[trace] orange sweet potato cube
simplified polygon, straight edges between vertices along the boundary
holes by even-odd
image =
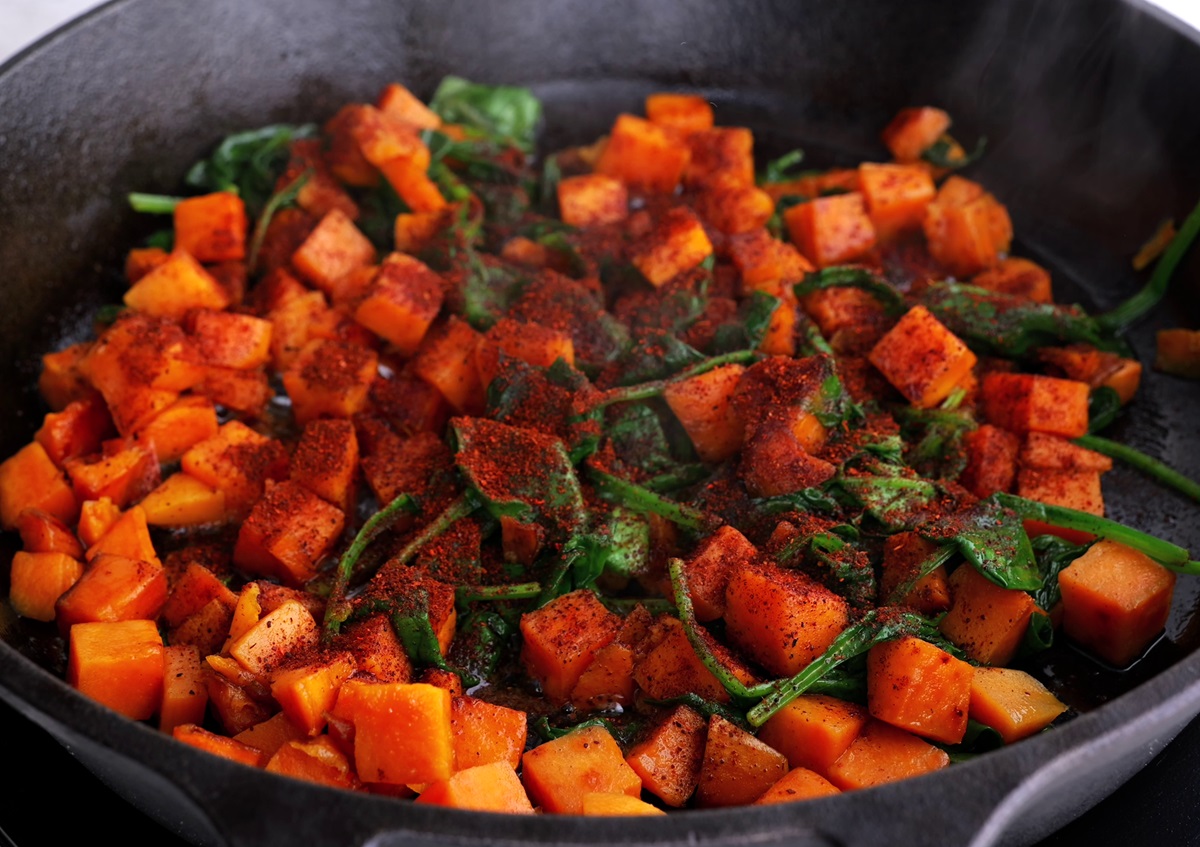
[[[759,230],[766,225],[775,212],[775,203],[766,192],[752,185],[730,185],[718,184],[706,186],[698,193],[695,200],[695,208],[704,220],[717,230],[728,235],[736,235]]]
[[[591,590],[581,589],[559,597],[539,609],[522,615],[520,626],[523,638],[522,659],[531,676],[538,680],[547,699],[560,704],[567,700],[582,674],[595,658],[596,652],[616,638],[621,624],[620,617],[607,610]]]
[[[186,566],[181,574],[175,577],[171,585],[168,598],[162,609],[162,618],[170,627],[175,627],[213,600],[217,600],[232,611],[238,599],[231,589],[210,569],[197,562],[191,562]],[[168,566],[172,562],[168,556]]]
[[[900,604],[909,606],[926,615],[935,615],[948,610],[951,601],[945,565],[941,565],[923,576],[919,576],[922,565],[939,549],[937,544],[922,538],[917,532],[900,532],[885,539],[883,565],[879,585],[879,595],[883,604]]]
[[[100,451],[102,442],[116,434],[108,408],[99,394],[92,394],[85,398],[69,403],[63,410],[46,414],[41,427],[34,436],[35,441],[41,444],[52,461],[61,467],[65,460],[82,456]]]
[[[1124,667],[1138,657],[1164,628],[1169,614],[1176,575],[1140,552],[1114,541],[1102,538],[1059,574],[1063,605],[1063,632],[1112,666]]]
[[[355,774],[349,759],[329,736],[318,736],[310,740],[286,742],[278,748],[265,765],[265,770],[314,783],[347,790],[362,790],[362,785]]]
[[[170,734],[178,726],[185,724],[198,724],[203,722],[208,700],[199,651],[195,645],[176,645],[165,646],[163,653],[163,693],[161,707],[159,711],[159,729]]]
[[[868,213],[880,242],[886,242],[909,233],[921,230],[926,208],[936,195],[936,188],[928,169],[917,165],[864,163],[859,166],[860,186]]]
[[[1071,439],[1087,433],[1089,388],[1086,383],[1039,375],[1006,373],[988,373],[981,384],[980,396],[985,416],[989,422],[1015,433],[1040,432]]]
[[[350,653],[342,653],[294,667],[288,667],[273,674],[271,680],[271,693],[293,724],[311,736],[317,735],[326,726],[326,714],[335,704],[340,686],[357,670],[354,660]]]
[[[86,558],[89,562],[102,555],[115,555],[156,564],[160,564],[150,536],[144,509],[139,505],[135,505],[115,519],[99,539],[86,550]]]
[[[849,623],[849,608],[846,600],[799,572],[756,564],[749,564],[736,568],[727,586],[725,620],[729,640],[770,672],[783,676],[793,676],[825,651]]]
[[[677,618],[665,617],[657,621],[651,635],[651,641],[654,645],[645,656],[635,663],[633,675],[638,686],[649,698],[665,700],[691,693],[719,702],[729,702],[730,696],[723,686],[701,661],[689,640],[682,624]],[[757,682],[753,672],[727,648],[710,636],[702,633],[702,637],[719,662],[736,678],[749,685]]]
[[[339,280],[357,269],[373,265],[376,260],[376,250],[369,240],[346,214],[337,208],[325,215],[292,256],[292,264],[304,278],[326,293],[332,293]]]
[[[234,551],[234,562],[249,572],[277,578],[289,585],[299,586],[315,575],[319,563],[331,550],[341,535],[345,520],[344,512],[295,482],[287,481],[269,486],[264,496],[254,507],[240,529]]]
[[[0,464],[0,524],[5,529],[15,529],[20,512],[28,508],[38,509],[67,523],[73,523],[79,514],[79,504],[72,487],[41,445],[35,441],[26,446]]]
[[[973,670],[971,665],[918,638],[908,636],[873,646],[868,655],[868,706],[872,717],[931,740],[947,744],[960,744],[966,732]]]
[[[786,299],[791,290],[791,284],[797,282],[814,269],[813,265],[790,244],[775,238],[764,228],[744,233],[729,239],[728,246],[730,257],[741,274],[743,290],[763,290]]]
[[[38,388],[41,395],[51,409],[55,411],[60,411],[73,401],[83,399],[94,391],[80,366],[91,347],[91,342],[82,342],[42,356],[42,368],[39,375]]]
[[[971,284],[978,287],[1040,303],[1052,303],[1053,299],[1050,274],[1046,269],[1027,259],[1015,257],[1005,257],[995,266],[979,273],[971,279]]]
[[[788,772],[788,762],[784,755],[750,733],[714,713],[709,720],[705,746],[696,793],[698,806],[705,807],[749,805]]]
[[[558,183],[557,195],[561,218],[565,223],[582,228],[618,223],[628,215],[628,194],[625,184],[618,179],[597,173],[564,178]]]
[[[987,497],[996,492],[1011,492],[1016,478],[1016,465],[1020,443],[1018,436],[991,424],[985,424],[966,434],[963,442],[968,463],[959,477],[959,483],[980,498]]]
[[[364,104],[349,112],[345,120],[347,129],[365,160],[376,168],[382,168],[384,164],[399,157],[412,157],[420,163],[422,168],[428,167],[430,156],[427,148],[421,140],[417,127],[397,119],[380,109],[373,106]]]
[[[1012,226],[1005,207],[976,183],[955,175],[945,181],[934,200],[927,206],[923,227],[930,253],[950,273],[962,278],[970,277],[998,264],[1001,255],[1009,249],[1012,236]]]
[[[714,123],[714,116],[712,106],[706,99],[698,95],[666,92],[652,94],[646,97],[645,108],[647,119],[652,123],[675,130],[684,135],[711,129]]]
[[[397,215],[393,228],[394,247],[398,251],[410,254],[418,253],[431,244],[436,236],[448,225],[449,219],[446,213],[456,208],[451,206],[439,212],[403,213]]]
[[[77,531],[80,539],[86,547],[91,547],[96,544],[121,516],[121,510],[108,497],[97,500],[85,501],[81,504],[79,522],[77,526]]]
[[[687,136],[689,159],[684,175],[685,183],[690,187],[710,185],[741,186],[754,186],[753,136],[751,131],[744,127],[714,127],[694,132]]]
[[[746,369],[740,364],[728,364],[695,376],[667,384],[663,397],[684,428],[701,458],[708,462],[719,462],[734,455],[741,446],[743,438],[743,424],[732,401],[738,382]]]
[[[583,795],[589,792],[601,792],[626,794],[632,797],[640,797],[642,785],[637,773],[626,763],[620,748],[609,732],[602,727],[590,727],[577,730],[541,745],[525,753],[522,760],[522,779],[531,800],[545,812],[565,814],[581,814]]]
[[[702,542],[684,565],[684,571],[697,620],[708,621],[723,617],[726,605],[725,596],[729,579],[735,568],[758,559],[758,550],[741,532],[729,525],[722,525]]]
[[[645,789],[671,807],[682,807],[692,795],[698,785],[709,723],[700,715],[685,705],[678,705],[661,719],[650,732],[629,750],[625,760],[641,779]]]
[[[83,573],[83,564],[76,558],[60,552],[35,552],[17,551],[11,561],[9,601],[16,615],[45,622],[54,620],[56,612],[55,604],[62,594],[72,587]]]
[[[1011,660],[1025,635],[1031,618],[1037,608],[1031,596],[1024,591],[1004,588],[990,581],[969,564],[962,564],[952,573],[949,580],[952,604],[939,626],[942,633],[972,659],[985,665],[1005,665]]]
[[[420,129],[438,129],[442,123],[441,118],[404,86],[398,83],[390,83],[383,88],[376,101],[376,107],[384,114],[390,118]]]
[[[64,468],[71,480],[76,497],[80,502],[108,497],[120,508],[140,499],[160,482],[160,466],[153,450],[134,444],[122,447],[122,442],[109,442],[116,448],[113,452],[66,460]]]
[[[413,370],[416,375],[439,391],[451,407],[462,414],[483,410],[485,388],[481,383],[475,363],[474,351],[481,335],[466,322],[456,317],[452,317],[439,329],[434,329],[428,334],[414,359]]]
[[[821,197],[790,207],[784,213],[784,220],[791,239],[799,248],[805,257],[821,268],[853,261],[862,257],[875,247],[876,237],[874,226],[867,214],[863,195],[858,191],[843,194]]]
[[[149,247],[145,248],[133,248],[127,253],[124,267],[124,271],[127,281],[132,285],[168,258],[169,252],[159,247]]]
[[[931,408],[941,403],[971,371],[977,361],[975,354],[923,306],[918,305],[909,310],[900,320],[872,349],[868,357],[872,364],[917,408]]]
[[[178,461],[189,448],[216,435],[218,431],[217,413],[212,400],[205,396],[188,395],[181,398],[155,415],[139,428],[134,435],[134,442],[151,451],[159,463],[168,464]]]
[[[677,275],[698,265],[713,252],[713,246],[700,222],[690,210],[676,206],[664,214],[634,252],[631,260],[634,265],[653,286],[659,287]]]
[[[932,107],[912,107],[901,109],[883,131],[882,136],[884,142],[897,162],[908,163],[918,162],[924,152],[932,146],[950,128],[951,120],[946,111]]]
[[[871,720],[842,756],[830,767],[828,777],[833,784],[845,791],[871,787],[935,771],[949,765],[949,756],[945,751],[912,734],[881,721]]]
[[[452,729],[456,766],[459,770],[494,763],[502,763],[514,770],[519,766],[521,756],[525,748],[528,722],[525,712],[465,696],[455,696],[452,701]]]
[[[431,783],[416,799],[416,804],[427,804],[462,809],[513,814],[533,814],[534,810],[525,789],[515,771],[504,763],[496,762],[491,764],[478,765],[457,771],[447,779]]]
[[[206,363],[215,366],[242,369],[255,368],[268,363],[270,358],[272,324],[268,321],[248,314],[203,310],[191,315],[189,320],[190,330],[199,354]]]
[[[16,528],[20,535],[23,549],[27,552],[34,553],[51,552],[64,554],[71,558],[83,559],[83,547],[69,526],[59,519],[39,509],[28,508],[20,512],[16,521]]]
[[[785,755],[791,768],[805,768],[826,776],[830,767],[846,750],[863,729],[869,718],[867,710],[862,706],[824,695],[800,695],[765,722],[757,735],[762,741]]]
[[[549,367],[560,358],[573,367],[575,361],[574,344],[570,334],[534,323],[523,323],[510,318],[502,318],[487,330],[474,348],[474,358],[481,385],[487,387],[499,372],[501,361],[509,358],[521,360],[536,367]]]
[[[1099,471],[1059,470],[1023,468],[1017,473],[1016,493],[1022,497],[1051,505],[1062,506],[1086,512],[1100,516],[1104,516],[1104,502]]]
[[[236,419],[221,425],[217,435],[190,448],[182,457],[181,465],[184,472],[213,488],[225,492],[227,508],[235,515],[244,514],[261,496],[267,480],[281,480],[287,476],[287,455],[281,443],[258,433]]]
[[[66,634],[74,624],[90,622],[109,622],[156,618],[167,598],[167,581],[161,564],[114,555],[102,555],[95,558],[85,569],[80,578],[56,601],[56,616],[60,631]]]
[[[237,194],[223,191],[181,200],[175,207],[173,215],[176,248],[184,251],[203,263],[239,261],[246,257],[246,242],[248,225],[244,202]]]
[[[238,624],[235,611],[235,622],[231,627],[231,641],[228,651],[239,667],[257,676],[269,674],[286,662],[293,655],[315,645],[319,638],[319,628],[310,611],[297,600],[288,600],[259,619],[238,635],[234,636],[233,627]]]
[[[448,202],[437,185],[427,174],[428,163],[422,160],[426,157],[414,156],[399,156],[380,165],[381,171],[396,193],[414,213],[435,213],[447,208]]]
[[[181,742],[215,755],[252,767],[264,767],[268,758],[264,752],[234,739],[213,732],[195,724],[181,724],[172,731],[172,737]]]
[[[348,418],[365,409],[370,388],[377,374],[378,358],[374,351],[356,344],[315,338],[303,348],[297,358],[283,375],[283,384],[292,403],[292,413],[300,425],[322,417]]]
[[[689,151],[682,139],[650,121],[628,114],[621,114],[617,118],[595,166],[595,172],[620,180],[635,192],[666,194],[673,191],[679,183],[689,159]]]
[[[177,248],[166,260],[144,276],[125,293],[123,300],[130,309],[154,316],[180,320],[191,309],[223,309],[231,303],[227,290],[188,252]]]
[[[623,794],[604,792],[588,792],[583,795],[580,814],[587,816],[603,816],[620,817],[643,816],[663,816],[667,814],[664,810],[636,797]]]
[[[1009,668],[977,667],[971,684],[970,717],[996,730],[1007,745],[1042,730],[1068,709],[1042,683],[1024,671]]]
[[[780,495],[821,484],[833,476],[837,469],[832,463],[816,457],[810,453],[797,435],[794,427],[771,421],[754,429],[744,443],[739,470],[747,489],[755,496],[766,497]]]
[[[154,620],[141,619],[107,622],[78,623],[70,628],[67,681],[83,694],[134,720],[146,720],[158,711],[162,700],[164,665],[162,640]]]
[[[288,742],[306,740],[307,736],[303,731],[293,725],[285,713],[280,711],[262,722],[255,724],[234,736],[234,740],[259,750],[271,757]]]
[[[415,353],[426,333],[441,309],[444,295],[441,277],[419,260],[397,252],[385,259],[355,311],[354,316],[356,321],[393,344],[402,356],[409,357]]]
[[[348,715],[354,727],[354,756],[357,773],[365,782],[398,785],[431,783],[449,779],[454,770],[454,753],[451,720],[451,694],[445,689],[422,683],[368,683],[352,680],[343,684],[335,711],[340,715]]]
[[[791,770],[754,801],[754,805],[764,805],[798,801],[841,793],[839,789],[822,776],[806,768],[799,767]]]
[[[305,426],[290,462],[290,479],[347,513],[356,505],[359,470],[359,447],[353,424],[346,420],[316,420]]]

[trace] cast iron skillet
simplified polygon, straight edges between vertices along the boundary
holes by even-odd
[[[838,4],[808,0],[730,4],[719,0],[514,0],[510,2],[329,0],[117,0],[35,47],[0,71],[0,356],[8,413],[0,424],[0,453],[8,455],[27,442],[44,412],[33,391],[39,354],[84,332],[94,308],[120,296],[114,270],[139,225],[123,203],[126,191],[175,189],[186,166],[229,132],[270,122],[323,119],[344,102],[369,100],[393,78],[427,95],[445,73],[532,86],[547,104],[547,147],[596,137],[619,109],[637,111],[645,93],[671,87],[703,92],[716,103],[719,122],[753,126],[761,152],[805,145],[816,162],[883,157],[876,133],[898,107],[930,103],[948,108],[964,141],[987,135],[989,153],[974,173],[1010,205],[1020,238],[1017,250],[1053,267],[1059,294],[1107,307],[1135,287],[1127,259],[1166,214],[1180,217],[1199,196],[1200,45],[1140,4],[1103,0],[1086,3],[861,0]],[[83,699],[42,666],[32,629],[0,615],[0,697],[42,726],[122,795],[186,839],[203,844],[270,845],[306,841],[345,844],[870,844],[1028,844],[1076,816],[1119,786],[1200,710],[1199,580],[1183,578],[1166,636],[1133,670],[1120,675],[1063,646],[1037,667],[1082,714],[1063,728],[936,774],[866,792],[788,806],[688,813],[660,819],[521,818],[450,812],[308,786],[201,754]],[[1117,435],[1199,477],[1200,393],[1191,385],[1150,373]],[[1111,515],[1200,551],[1195,507],[1121,469],[1105,480]],[[1152,329],[1196,320],[1200,260],[1182,267],[1173,300],[1132,337],[1143,361],[1152,356]]]

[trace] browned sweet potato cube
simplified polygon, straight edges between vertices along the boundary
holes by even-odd
[[[300,586],[315,574],[320,561],[330,551],[341,535],[345,518],[341,509],[331,505],[297,483],[287,481],[269,486],[263,498],[254,507],[239,532],[234,552],[234,562],[249,572],[278,578],[289,585]]]

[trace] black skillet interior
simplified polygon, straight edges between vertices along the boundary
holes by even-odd
[[[0,376],[10,412],[0,424],[0,452],[7,456],[27,441],[44,413],[34,391],[39,354],[85,332],[95,307],[118,298],[120,256],[142,226],[124,205],[127,190],[173,190],[189,164],[229,132],[276,121],[321,120],[345,102],[371,100],[383,83],[396,79],[427,95],[446,72],[486,81],[531,85],[546,103],[545,149],[598,136],[619,110],[637,111],[646,92],[672,88],[702,91],[716,104],[719,123],[753,126],[761,154],[803,146],[817,164],[884,156],[877,133],[899,106],[932,103],[950,110],[960,139],[988,138],[987,156],[972,172],[1011,207],[1018,234],[1017,250],[1053,267],[1058,294],[1103,308],[1137,285],[1127,261],[1164,216],[1181,217],[1200,194],[1200,110],[1194,107],[1200,76],[1200,46],[1135,3],[1103,2],[1061,4],[1048,0],[978,3],[936,0],[899,4],[885,0],[725,3],[720,0],[612,0],[606,3],[524,0],[497,3],[348,0],[335,11],[323,0],[280,0],[245,5],[234,0],[117,0],[6,68],[0,82],[0,266],[4,272],[0,354],[10,364]],[[1134,670],[1117,675],[1068,648],[1055,651],[1041,669],[1080,711],[1109,700],[1192,653],[1200,640],[1200,580],[1182,579],[1167,635]],[[1140,398],[1115,434],[1200,478],[1200,451],[1196,450],[1200,395],[1192,384],[1149,373]],[[1111,516],[1200,550],[1200,522],[1188,519],[1195,507],[1123,469],[1105,478]],[[1200,308],[1200,260],[1194,256],[1181,268],[1171,302],[1131,338],[1143,362],[1153,355],[1153,328],[1196,323]],[[62,687],[37,676],[22,709],[40,710]],[[1186,678],[1176,675],[1172,688],[1143,687],[1131,694],[1151,706],[1183,687]],[[25,647],[29,630],[0,623],[6,643]],[[90,704],[71,704],[84,730],[96,719]],[[791,818],[763,817],[778,832]]]

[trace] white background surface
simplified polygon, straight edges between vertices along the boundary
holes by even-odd
[[[66,21],[99,4],[99,0],[0,0],[0,62]],[[1156,4],[1200,30],[1200,0],[1157,0]],[[1059,2],[1087,2],[1087,0],[1059,0]]]

